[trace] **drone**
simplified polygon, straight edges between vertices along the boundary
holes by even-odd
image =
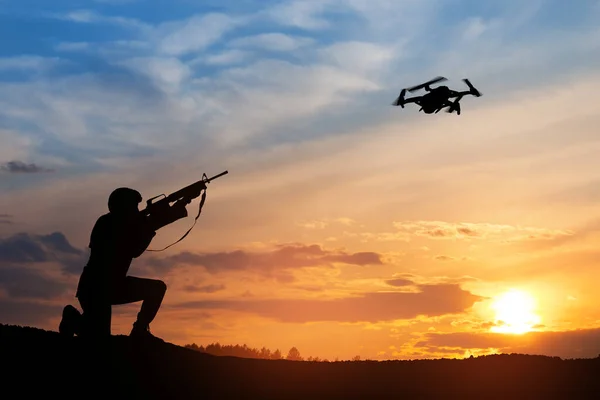
[[[468,79],[462,79],[470,90],[460,91],[455,91],[450,89],[446,86],[439,86],[433,89],[429,86],[433,84],[448,80],[444,77],[439,76],[427,82],[410,88],[403,89],[398,97],[391,105],[404,107],[406,103],[415,103],[422,107],[418,110],[428,114],[437,113],[442,109],[447,107],[447,112],[452,113],[456,111],[457,115],[460,115],[461,109],[459,101],[466,95],[472,95],[479,98],[482,94],[472,85]],[[411,93],[423,88],[429,93],[419,96],[405,99],[406,90]],[[456,99],[453,101],[449,99],[454,98]]]

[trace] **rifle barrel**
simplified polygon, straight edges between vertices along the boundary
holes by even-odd
[[[228,172],[226,169],[225,171],[212,177],[207,180],[207,182],[209,182],[222,176],[228,174]]]

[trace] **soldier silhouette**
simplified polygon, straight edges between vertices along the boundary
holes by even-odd
[[[141,307],[129,336],[137,338],[147,338],[161,340],[150,333],[149,326],[157,314],[167,290],[166,284],[161,280],[142,278],[127,275],[132,261],[144,253],[160,228],[174,221],[187,216],[186,206],[190,201],[178,201],[172,206],[168,215],[161,216],[161,219],[144,217],[139,211],[138,205],[142,200],[141,194],[133,189],[123,187],[114,190],[110,195],[108,201],[109,212],[99,217],[92,231],[89,244],[90,257],[80,277],[76,295],[83,311],[83,315],[72,305],[65,306],[59,329],[60,333],[69,336],[77,336],[89,338],[105,338],[111,335],[112,306],[142,301]]]

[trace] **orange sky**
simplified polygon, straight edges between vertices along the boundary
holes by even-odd
[[[258,140],[276,124],[263,115],[266,99],[257,98],[257,119],[264,123],[246,136],[238,136],[243,123],[251,124],[250,111],[227,132],[207,139],[187,136],[157,157],[107,157],[104,171],[70,174],[19,186],[29,175],[3,175],[5,192],[0,198],[1,265],[0,296],[4,309],[0,321],[57,330],[62,305],[77,304],[74,294],[82,262],[76,257],[70,275],[61,269],[71,258],[33,236],[17,240],[12,236],[21,232],[39,236],[61,231],[72,246],[85,250],[95,219],[106,211],[107,194],[118,185],[137,188],[145,198],[176,190],[206,175],[229,170],[229,174],[210,184],[204,211],[192,233],[182,242],[161,253],[146,253],[132,263],[130,275],[163,279],[169,287],[162,307],[151,328],[153,333],[175,344],[242,344],[286,352],[295,345],[303,356],[348,359],[356,355],[371,359],[454,357],[501,352],[515,352],[573,357],[594,357],[600,354],[600,303],[597,241],[600,237],[598,136],[600,93],[600,75],[574,64],[568,70],[524,86],[501,91],[503,85],[511,85],[511,74],[501,78],[489,73],[497,92],[486,90],[485,72],[476,83],[485,96],[463,100],[463,115],[423,115],[414,108],[392,108],[383,97],[378,121],[353,125],[351,112],[340,114],[340,128],[322,128],[330,133],[291,143],[274,141],[268,146],[245,147],[246,140]],[[0,129],[2,159],[25,158],[32,143],[8,129]],[[197,210],[197,200],[188,207],[190,217],[160,231],[150,247],[158,250],[184,234]],[[113,334],[128,334],[140,304],[114,307]],[[36,242],[48,257],[38,263],[12,257],[14,248]],[[524,334],[496,333],[500,317],[530,332]],[[470,72],[467,63],[453,67],[449,86],[461,85],[462,71]],[[373,85],[386,96],[396,92],[403,79]],[[503,67],[506,74],[530,71],[525,58]],[[295,113],[292,91],[281,99],[280,112]],[[153,138],[156,148],[170,139],[166,132]],[[302,110],[311,117],[322,104],[312,97],[316,109]],[[297,113],[294,128],[302,131],[302,113]],[[513,303],[500,300],[505,293],[516,293]],[[41,159],[60,167],[62,162],[49,156]],[[141,141],[142,124],[131,141]],[[568,49],[571,41],[555,44]]]

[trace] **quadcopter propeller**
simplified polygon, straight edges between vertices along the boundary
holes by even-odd
[[[404,101],[406,89],[402,89],[402,90],[400,94],[392,104],[392,105],[397,106],[402,106],[400,107],[404,108]]]
[[[464,78],[463,80],[467,85],[471,91],[471,92],[474,96],[479,97],[483,94],[473,86],[468,79]]]
[[[413,92],[426,87],[432,84],[447,80],[447,78],[440,76],[436,77],[431,80],[422,84],[409,88],[407,88],[408,91],[412,93]]]

